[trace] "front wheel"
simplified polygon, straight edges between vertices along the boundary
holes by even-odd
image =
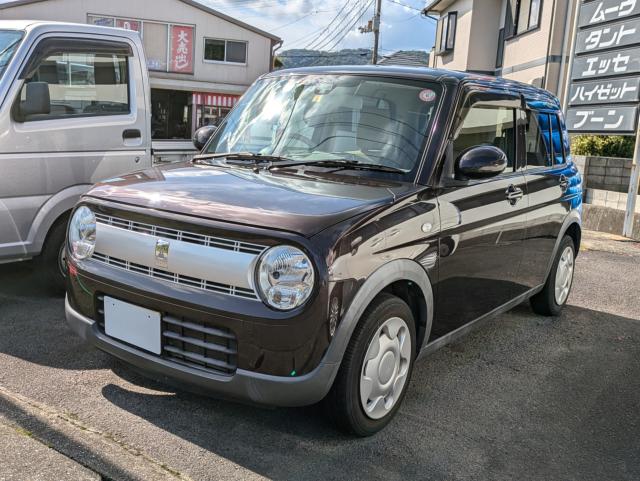
[[[334,384],[326,400],[329,416],[333,418],[341,429],[359,436],[369,436],[384,428],[395,415],[405,395],[415,360],[415,323],[409,306],[402,300],[389,294],[380,294],[367,309],[355,330],[345,354]]]
[[[547,316],[555,316],[559,315],[569,296],[573,281],[575,266],[575,245],[571,236],[565,236],[561,242],[549,276],[542,291],[531,298],[531,304],[534,311],[539,314]]]
[[[66,255],[66,242],[67,218],[56,223],[51,229],[48,235],[44,246],[38,259],[39,269],[43,272],[43,277],[49,290],[57,294],[64,293],[66,285],[67,268]]]

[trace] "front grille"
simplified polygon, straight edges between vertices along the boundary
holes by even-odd
[[[220,372],[232,375],[236,371],[237,347],[236,337],[227,329],[214,328],[197,323],[182,320],[168,316],[164,316],[162,328],[163,356],[173,361],[193,367]]]
[[[237,338],[228,328],[215,327],[162,313],[162,353],[160,357],[179,364],[217,374],[233,375],[237,367]],[[99,328],[104,334],[104,298],[101,294],[97,299],[97,315]]]
[[[154,278],[182,285],[247,299],[259,300],[254,290],[205,280],[183,275],[152,267],[146,266],[110,256],[98,253],[94,253],[91,258],[94,261],[99,262],[117,268]]]
[[[232,251],[259,255],[267,248],[262,245],[211,236],[170,228],[129,220],[98,213],[95,214],[97,222],[119,228],[150,235],[157,237],[171,239],[211,247],[215,247]]]

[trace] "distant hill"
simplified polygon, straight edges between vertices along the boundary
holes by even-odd
[[[277,55],[278,59],[282,62],[282,68],[292,68],[310,66],[345,65],[361,65],[371,63],[371,49],[345,49],[334,52],[303,49],[292,49],[284,51]]]
[[[371,63],[371,49],[345,49],[338,51],[323,51],[303,49],[293,49],[284,51],[277,55],[277,57],[283,65],[279,68],[291,68],[311,66],[344,65],[362,65]],[[404,50],[382,56],[381,55],[380,62],[388,65],[396,64],[401,65],[412,65],[428,64],[429,55],[427,51],[413,50]]]

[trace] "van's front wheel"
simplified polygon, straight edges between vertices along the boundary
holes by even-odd
[[[415,358],[415,323],[409,306],[399,298],[388,294],[380,294],[367,309],[353,334],[332,389],[327,398],[328,413],[342,429],[360,436],[369,436],[384,428],[395,415],[404,397],[412,371]]]
[[[39,268],[42,272],[43,276],[48,288],[54,292],[59,293],[64,293],[66,286],[67,267],[66,258],[66,235],[68,219],[66,218],[57,222],[50,230],[38,261]]]

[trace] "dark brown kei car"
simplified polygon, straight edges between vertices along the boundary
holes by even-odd
[[[194,161],[137,172],[97,184],[77,205],[69,225],[67,318],[74,331],[97,347],[156,377],[217,395],[268,405],[299,406],[325,400],[330,414],[343,427],[359,435],[369,435],[383,428],[399,409],[417,359],[465,333],[480,321],[529,299],[536,313],[557,315],[569,297],[580,240],[581,178],[569,154],[569,142],[558,101],[548,92],[514,82],[439,70],[375,67],[337,67],[284,71],[266,75],[256,82],[210,138]]]

